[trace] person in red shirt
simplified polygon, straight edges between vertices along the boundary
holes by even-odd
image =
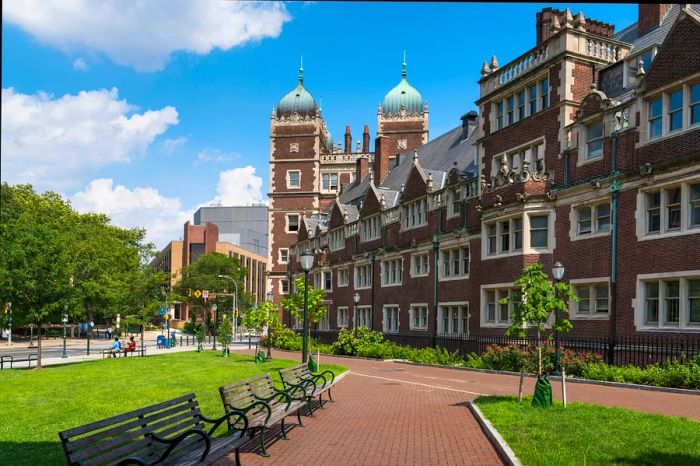
[[[134,352],[136,348],[136,343],[133,336],[131,336],[129,341],[125,349],[124,350],[124,356],[127,356],[127,353],[130,352]]]

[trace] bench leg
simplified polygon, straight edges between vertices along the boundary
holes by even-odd
[[[298,423],[300,427],[304,427],[303,422],[302,424],[301,413],[301,409],[300,407],[297,411],[297,413]]]
[[[319,394],[319,400],[321,409],[325,409],[322,398],[322,394]]]
[[[268,457],[270,456],[265,447],[264,440],[265,436],[264,435],[266,427],[262,427],[260,431],[261,448],[262,452],[261,455],[264,457]]]
[[[281,421],[282,438],[286,440],[290,440],[289,439],[286,433],[285,424],[285,420],[284,417]]]
[[[314,417],[314,411],[312,405],[313,398],[309,397],[308,401],[307,399],[307,404],[309,412],[309,416],[312,417]]]
[[[328,391],[328,396],[330,401],[333,402],[334,402],[333,397],[332,399],[331,388],[329,388]]]
[[[239,448],[238,446],[235,450],[235,458],[236,466],[241,466],[240,453]]]

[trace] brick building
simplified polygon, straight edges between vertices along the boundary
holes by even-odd
[[[302,117],[287,116],[281,101],[271,127],[271,252],[285,247],[285,266],[273,256],[272,271],[279,279],[301,273],[297,255],[306,248],[317,253],[311,280],[328,291],[329,315],[318,327],[327,330],[363,325],[389,333],[417,333],[502,335],[511,318],[512,305],[499,304],[525,265],[541,261],[549,271],[556,260],[566,265],[565,280],[574,286],[581,300],[570,308],[574,336],[700,333],[700,102],[700,5],[640,4],[638,22],[615,33],[615,26],[570,12],[545,7],[536,17],[537,44],[501,67],[495,56],[481,68],[479,112],[468,112],[457,127],[427,142],[427,109],[400,103],[398,112],[386,110],[392,99],[384,100],[374,154],[366,144],[360,152],[344,151],[343,191],[328,197],[319,189],[324,157],[340,151],[324,144],[328,133],[315,105]],[[301,187],[296,195],[289,187],[289,170],[301,171]],[[288,230],[291,211],[297,215],[295,231]],[[381,125],[385,112],[395,119]],[[352,300],[355,291],[361,296],[357,307]],[[348,170],[354,160],[354,177]]]

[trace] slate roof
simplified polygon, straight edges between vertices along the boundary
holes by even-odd
[[[369,181],[370,177],[368,175],[360,181],[356,180],[352,183],[340,194],[339,198],[340,204],[350,204],[357,205],[361,201],[365,194],[369,186]]]
[[[672,26],[675,22],[681,9],[680,4],[672,4],[662,19],[660,26],[639,38],[637,28],[638,23],[634,23],[613,35],[614,39],[633,44],[628,56],[633,56],[637,53],[643,51],[651,46],[661,44],[665,39]],[[693,4],[691,8],[695,13],[700,13],[700,4]]]
[[[359,217],[359,212],[357,206],[356,206],[352,204],[344,204],[340,203],[340,208],[343,213],[347,212],[348,218],[348,222],[352,222],[356,221]]]

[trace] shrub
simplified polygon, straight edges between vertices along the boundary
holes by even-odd
[[[361,326],[362,327],[356,327],[351,330],[343,329],[339,332],[338,339],[331,346],[331,350],[333,354],[346,355],[353,355],[360,356],[359,352],[365,347],[374,345],[384,342],[384,337],[381,332],[373,331]]]
[[[643,368],[629,365],[625,366],[611,366],[602,362],[589,364],[583,374],[584,378],[625,383],[693,389],[700,389],[700,366],[693,361],[673,361],[668,363],[653,364]]]

